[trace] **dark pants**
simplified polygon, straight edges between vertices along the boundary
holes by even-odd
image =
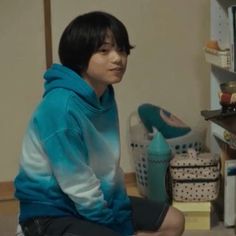
[[[121,236],[121,235],[115,232],[110,229],[100,225],[72,217],[60,217],[56,218],[52,217],[46,217],[44,218],[40,217],[42,218],[37,218],[33,219],[24,225],[23,226],[23,231],[25,236],[97,236]]]
[[[118,233],[113,231],[106,227],[92,222],[80,219],[73,217],[36,217],[38,218],[31,219],[21,224],[25,236],[101,236],[123,236]],[[165,217],[168,210],[168,205],[147,200],[148,199],[130,197],[133,213],[133,221],[134,227],[136,231],[153,231],[158,230],[162,223]]]

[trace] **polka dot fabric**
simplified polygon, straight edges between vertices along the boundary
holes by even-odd
[[[220,159],[218,155],[213,155],[209,153],[201,153],[197,155],[192,155],[191,152],[187,154],[178,154],[171,160],[170,165],[171,180],[172,184],[172,189],[173,199],[176,201],[191,201],[195,202],[215,200],[218,196],[220,183]]]

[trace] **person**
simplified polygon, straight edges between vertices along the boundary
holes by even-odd
[[[153,202],[143,198],[128,197],[124,182],[123,173],[119,165],[120,152],[119,127],[117,108],[112,85],[121,81],[126,69],[128,55],[133,47],[130,43],[126,27],[121,21],[109,13],[99,11],[95,11],[80,15],[70,22],[63,32],[59,44],[59,56],[61,64],[54,64],[44,73],[45,85],[45,91],[41,100],[32,115],[23,140],[19,172],[14,181],[16,190],[15,194],[20,203],[20,212],[19,221],[25,236],[101,236],[124,236],[133,235],[142,236],[155,235],[176,236],[181,235],[184,229],[184,218],[182,213],[168,204]]]

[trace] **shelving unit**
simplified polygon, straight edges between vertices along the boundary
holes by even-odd
[[[221,106],[219,102],[218,93],[220,90],[220,84],[227,81],[236,80],[236,73],[231,71],[229,69],[218,67],[220,66],[211,65],[210,78],[210,110],[202,111],[201,114],[206,120],[210,121],[210,149],[212,153],[222,153],[222,145],[218,145],[220,141],[230,149],[230,145],[226,142],[224,138],[224,134],[225,130],[235,135],[236,135],[236,112],[233,114],[222,114],[221,110]],[[232,5],[236,5],[236,0],[211,0],[211,32],[210,36],[212,40],[217,40],[221,49],[229,49],[230,47],[229,33],[228,14],[228,7]],[[230,226],[225,219],[228,218],[228,214],[232,214],[227,210],[229,205],[226,205],[228,200],[224,196],[224,222],[225,226]],[[236,155],[230,156],[234,152],[229,152],[227,158],[232,159],[230,158],[236,159]],[[235,207],[233,203],[231,208]],[[232,197],[236,193],[232,193]],[[223,165],[227,163],[225,162]]]
[[[229,114],[231,115],[226,115],[222,114],[221,109],[217,109],[219,110],[203,111],[201,112],[202,116],[204,116],[205,119],[210,121],[216,124],[226,130],[236,135],[236,112]],[[221,132],[220,133],[221,135]]]
[[[210,38],[218,41],[220,48],[225,49],[230,47],[229,38],[229,34],[228,17],[227,10],[230,5],[236,4],[236,0],[211,0],[211,18],[210,16],[211,22],[211,29]],[[215,111],[219,110],[220,112],[221,107],[219,103],[218,93],[220,90],[219,85],[224,82],[232,80],[236,80],[236,73],[233,73],[229,70],[212,65],[210,73],[210,97],[211,97],[209,114],[208,115],[207,111],[202,112],[203,116],[208,119],[209,115],[213,115],[212,114],[212,110]],[[225,129],[236,134],[236,116],[230,116],[224,117],[216,116],[210,120],[213,122],[210,125],[210,134],[216,134],[220,137],[223,137],[224,128]],[[211,151],[217,153],[220,151],[218,145],[213,136],[214,135],[210,135],[210,147]],[[233,123],[235,119],[235,124]]]

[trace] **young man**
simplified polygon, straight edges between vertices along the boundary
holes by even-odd
[[[59,55],[62,65],[54,64],[45,72],[45,91],[42,100],[33,114],[23,141],[22,155],[19,173],[15,180],[16,196],[20,202],[20,223],[26,236],[57,236],[64,235],[91,236],[152,235],[178,236],[182,234],[184,227],[184,219],[182,214],[177,210],[167,205],[136,198],[129,198],[126,193],[122,172],[119,166],[120,150],[118,115],[112,85],[121,81],[126,68],[127,58],[132,48],[130,44],[127,31],[123,23],[113,16],[104,12],[90,12],[74,19],[66,28],[62,35],[59,46]]]

